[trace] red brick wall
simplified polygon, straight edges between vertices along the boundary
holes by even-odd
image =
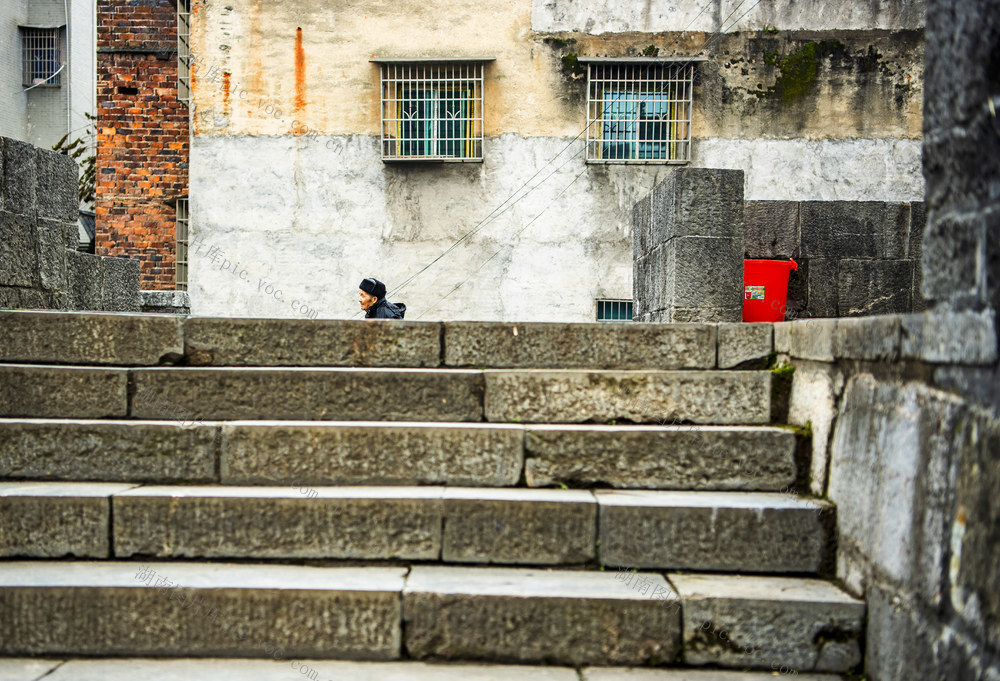
[[[176,100],[176,10],[172,0],[97,0],[97,119],[96,254],[111,256],[124,255],[140,259],[142,289],[175,289],[175,211],[169,200],[187,195],[189,145],[187,105]]]

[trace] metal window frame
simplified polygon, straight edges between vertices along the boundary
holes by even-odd
[[[382,160],[386,162],[483,162],[484,79],[485,64],[494,58],[436,58],[432,59],[370,59],[380,67],[380,145]],[[457,126],[449,136],[441,136],[442,129],[447,130],[449,123]],[[405,133],[408,126],[424,129],[415,135]],[[458,111],[446,111],[449,102]],[[412,105],[412,114],[404,109]]]
[[[187,197],[179,197],[175,201],[175,290],[188,290],[189,238],[189,205]]]
[[[61,73],[62,59],[62,26],[34,26],[22,25],[18,27],[21,31],[22,77],[22,86],[27,87],[61,87],[62,83]],[[48,59],[40,59],[38,53],[51,52]],[[44,69],[36,66],[41,63],[48,63],[50,68]],[[50,41],[42,44],[43,40]]]
[[[633,300],[629,299],[596,299],[596,313],[595,318],[597,322],[604,323],[628,323],[633,321],[633,317],[630,313],[627,318],[615,318],[614,314],[602,316],[602,311],[609,310],[628,310],[634,313],[634,307]]]
[[[190,105],[191,92],[190,79],[190,54],[190,0],[176,0],[177,4],[177,100]]]
[[[581,59],[587,66],[587,142],[586,163],[591,164],[685,164],[691,161],[691,145],[695,63],[705,59]],[[643,109],[650,104],[655,104],[659,112],[649,117],[643,116]],[[618,112],[608,112],[608,92],[614,97],[612,104],[621,104]],[[618,143],[619,153],[612,156],[607,155],[612,142]],[[663,145],[662,155],[645,156],[658,145]],[[606,136],[609,127],[619,129],[610,132],[616,136],[610,140]],[[659,135],[654,138],[642,138],[643,131]],[[660,130],[667,133],[660,138]]]

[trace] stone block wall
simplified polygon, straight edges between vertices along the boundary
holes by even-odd
[[[921,248],[926,213],[922,203],[823,201],[748,201],[745,207],[745,255],[747,259],[795,259],[800,268],[790,275],[786,318],[847,317],[923,310]]]
[[[187,196],[189,139],[188,106],[177,99],[177,22],[175,4],[170,0],[141,0],[127,3],[110,0],[98,0],[97,58],[98,144],[95,206],[96,222],[96,254],[139,259],[144,289],[176,289],[176,215],[171,199]]]
[[[0,136],[0,308],[19,309],[98,310],[139,311],[138,261],[116,258],[104,258],[76,251],[78,239],[78,172],[76,162],[68,156]]]

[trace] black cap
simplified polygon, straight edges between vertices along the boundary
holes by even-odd
[[[386,296],[386,288],[385,284],[378,280],[373,278],[366,278],[362,280],[359,288],[369,294],[381,300]]]

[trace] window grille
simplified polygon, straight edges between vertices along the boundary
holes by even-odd
[[[191,60],[190,45],[190,0],[177,0],[177,99],[186,103],[190,103],[190,64]]]
[[[181,198],[176,200],[175,206],[176,224],[176,244],[175,253],[176,273],[175,290],[188,290],[188,259],[189,231],[188,198]]]
[[[631,322],[633,319],[633,302],[630,300],[614,299],[597,299],[597,321],[602,322]]]
[[[594,163],[683,163],[690,161],[693,78],[694,65],[690,63],[653,63],[611,62],[607,63],[588,63],[587,138],[587,161]]]
[[[381,62],[381,132],[383,160],[481,161],[483,157],[483,59],[444,62]]]
[[[60,65],[60,28],[34,28],[22,27],[23,67],[23,75],[22,82],[24,86],[45,85],[59,86],[61,82]]]

